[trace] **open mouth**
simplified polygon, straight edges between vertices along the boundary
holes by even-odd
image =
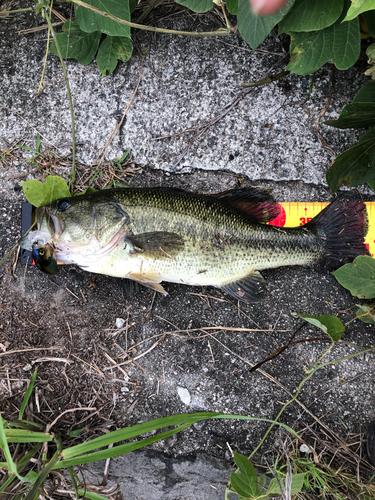
[[[50,242],[55,241],[60,237],[64,229],[64,225],[63,220],[59,217],[50,213],[47,207],[39,207],[36,212],[37,224],[37,231],[30,231],[27,235],[20,239],[19,243],[20,247],[30,251],[36,248],[42,248]]]

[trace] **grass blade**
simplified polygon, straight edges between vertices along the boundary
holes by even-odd
[[[19,420],[22,420],[23,414],[33,390],[37,374],[37,370],[36,368],[31,378],[30,382],[23,399],[19,413]]]
[[[95,493],[89,492],[87,490],[79,489],[78,490],[79,495],[82,495],[83,498],[87,498],[91,500],[108,500],[108,497],[104,497]],[[78,494],[77,497],[78,499]]]
[[[158,435],[135,442],[129,443],[115,447],[80,456],[67,460],[63,460],[57,463],[54,469],[94,462],[96,461],[114,457],[130,452],[148,445],[171,436],[184,430],[192,424],[185,424],[171,430],[162,433]]]
[[[38,475],[38,476],[33,486],[28,493],[25,499],[26,500],[33,500],[37,495],[41,486],[46,478],[53,468],[56,463],[59,459],[59,453],[57,450],[51,459],[41,471]]]
[[[269,419],[265,419],[240,415],[232,415],[214,412],[201,412],[190,414],[179,414],[156,419],[112,432],[89,441],[63,450],[61,455],[63,459],[69,459],[102,447],[132,438],[137,437],[148,432],[171,426],[178,425],[192,424],[196,422],[212,418],[262,421],[279,425],[284,428],[295,437],[298,438],[298,434],[286,425]]]
[[[112,432],[99,437],[87,442],[63,450],[62,457],[64,459],[72,458],[78,455],[89,452],[95,449],[104,447],[117,442],[136,437],[142,434],[165,427],[184,424],[191,424],[201,420],[211,418],[219,413],[212,412],[201,412],[203,413],[189,414],[180,414],[156,419]]]
[[[3,420],[1,414],[0,417],[0,448],[2,448],[8,467],[9,474],[16,474],[16,466],[12,458],[9,448],[5,431],[3,424]]]
[[[53,441],[54,437],[52,434],[46,434],[42,432],[38,432],[21,429],[7,429],[4,431],[4,435],[7,442],[16,443],[26,443],[49,442]],[[1,438],[1,432],[0,434],[0,440]]]

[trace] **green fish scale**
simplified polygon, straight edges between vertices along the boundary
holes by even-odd
[[[210,198],[171,191],[139,190],[130,189],[112,194],[130,218],[129,226],[135,235],[142,233],[159,231],[176,233],[184,238],[184,247],[174,255],[147,259],[146,256],[139,256],[144,262],[143,270],[158,272],[165,280],[185,283],[220,286],[241,278],[256,270],[286,265],[309,264],[316,262],[323,253],[315,233],[305,228],[278,228],[264,224],[253,223],[246,214],[235,208]]]

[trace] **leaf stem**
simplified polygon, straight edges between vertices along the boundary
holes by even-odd
[[[210,32],[189,32],[160,28],[138,24],[119,18],[86,3],[81,0],[70,0],[74,4],[83,7],[105,17],[124,25],[134,28],[149,31],[160,33],[169,34],[198,37],[211,36],[226,36],[231,34],[231,31],[227,29],[220,29],[216,31]]]
[[[6,11],[0,11],[0,17],[11,14],[21,12],[31,11],[34,9],[31,7],[27,7],[29,8],[22,8],[14,10]]]
[[[75,165],[76,148],[75,127],[73,103],[70,88],[68,77],[62,54],[50,19],[46,14],[46,19],[50,30],[51,30],[63,70],[64,76],[68,94],[70,109],[71,116],[72,138],[72,165],[71,170],[68,177],[68,188],[72,194],[76,176],[76,163]]]
[[[241,83],[241,87],[247,88],[248,87],[254,87],[263,85],[269,83],[271,83],[282,78],[286,76],[290,73],[290,71],[284,70],[274,75],[272,75],[261,80],[254,82]]]

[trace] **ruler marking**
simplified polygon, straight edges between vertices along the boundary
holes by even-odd
[[[313,218],[325,208],[330,203],[326,202],[281,202],[280,205],[284,208],[286,220],[284,226],[285,227],[297,227],[303,225]],[[367,210],[369,227],[367,235],[365,239],[365,244],[367,245],[371,255],[374,256],[375,252],[375,216],[374,212],[375,206],[375,202],[365,202]]]

